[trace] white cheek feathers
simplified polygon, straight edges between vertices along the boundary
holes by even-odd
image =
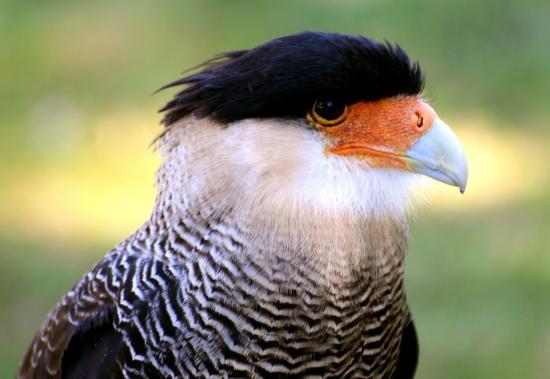
[[[160,141],[160,147],[167,159],[158,174],[166,184],[159,183],[161,192],[175,192],[190,202],[199,197],[202,202],[209,197],[216,201],[229,201],[240,206],[246,203],[254,209],[260,208],[277,212],[299,212],[303,209],[318,215],[343,213],[358,216],[381,218],[388,216],[402,216],[410,207],[410,188],[419,176],[412,173],[396,169],[371,168],[365,161],[352,157],[341,157],[325,153],[325,143],[319,133],[306,126],[286,120],[245,120],[224,127],[207,119],[186,118],[174,125]]]

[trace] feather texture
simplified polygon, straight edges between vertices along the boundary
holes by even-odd
[[[369,101],[400,95],[419,95],[423,88],[424,80],[419,64],[410,61],[407,55],[399,46],[386,43],[379,43],[365,37],[344,35],[335,33],[306,32],[275,39],[252,49],[221,54],[197,67],[200,71],[170,83],[162,88],[185,87],[160,110],[165,112],[163,123],[168,126],[189,115],[207,117],[223,123],[227,123],[252,118],[282,118],[291,119],[303,117],[315,101],[321,97],[338,97],[346,103],[352,103],[360,100]]]
[[[188,118],[169,130],[159,142],[165,161],[157,176],[159,192],[151,219],[137,232],[111,252],[62,299],[36,335],[21,366],[18,378],[103,377],[129,378],[268,377],[275,375],[310,377],[335,377],[390,378],[401,363],[402,337],[411,324],[403,288],[403,268],[408,233],[404,210],[406,188],[388,187],[387,172],[363,169],[369,175],[349,181],[349,170],[358,169],[339,162],[327,163],[322,153],[323,143],[300,126],[278,121],[249,121],[241,128],[225,128],[213,121]],[[276,150],[261,147],[284,136],[285,143],[275,143]],[[376,191],[391,191],[390,199]],[[400,200],[399,206],[389,205]]]

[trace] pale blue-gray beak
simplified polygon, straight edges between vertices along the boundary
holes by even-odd
[[[413,146],[404,153],[404,159],[408,164],[411,170],[445,183],[459,187],[461,193],[464,193],[468,178],[468,167],[466,157],[461,145],[458,139],[449,126],[439,119],[435,119],[429,130],[418,139]]]

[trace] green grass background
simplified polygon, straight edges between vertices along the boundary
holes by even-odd
[[[124,109],[152,118],[170,93],[149,96],[155,89],[177,77],[184,70],[220,51],[251,47],[270,38],[304,30],[337,31],[399,42],[413,58],[420,60],[429,80],[426,94],[439,112],[457,120],[480,117],[488,121],[495,134],[510,132],[533,137],[548,148],[550,113],[550,2],[544,0],[510,1],[435,1],[360,0],[270,1],[51,1],[47,2],[3,0],[0,8],[0,195],[26,178],[56,169],[62,162],[74,160],[74,169],[86,177],[90,164],[79,159],[78,144],[71,144],[75,128],[86,144],[93,145],[94,120],[104,114]],[[422,343],[418,378],[550,378],[550,190],[536,187],[532,196],[518,197],[486,207],[471,207],[451,212],[425,209],[412,219],[412,236],[407,264],[407,291]],[[80,239],[51,237],[11,220],[26,201],[23,196],[13,204],[0,203],[0,353],[0,378],[12,377],[26,347],[49,309],[95,261],[126,234],[120,232],[115,239],[93,231]],[[493,192],[523,178],[519,175],[490,185]],[[54,121],[43,120],[43,106],[54,102]],[[143,186],[151,186],[151,170],[143,170]],[[127,225],[127,232],[138,227],[144,218],[136,218]],[[110,176],[104,186],[116,185],[117,175]],[[151,124],[151,135],[161,128]],[[120,156],[125,157],[125,146],[121,143]]]

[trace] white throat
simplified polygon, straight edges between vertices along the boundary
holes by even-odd
[[[372,168],[364,161],[354,158],[336,156],[325,153],[325,144],[320,133],[297,121],[281,120],[245,120],[228,125],[221,125],[210,120],[188,117],[172,126],[159,141],[160,150],[165,160],[158,173],[159,201],[184,211],[193,203],[216,208],[221,205],[231,209],[246,207],[252,211],[275,214],[292,218],[304,213],[317,217],[345,215],[351,217],[383,219],[403,216],[410,207],[410,187],[419,176],[402,170]]]

